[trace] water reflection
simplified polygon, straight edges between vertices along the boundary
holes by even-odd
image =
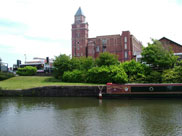
[[[103,100],[101,101],[95,98],[37,98],[30,97],[26,98],[0,98],[0,132],[1,136],[22,136],[26,135],[33,136],[47,136],[74,135],[78,136],[82,135],[86,135],[90,136],[95,135],[104,135],[108,136],[112,135],[117,136],[150,136],[152,135],[177,136],[182,134],[182,100],[113,100]]]

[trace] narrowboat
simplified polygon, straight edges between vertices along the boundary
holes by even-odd
[[[107,83],[107,87],[106,92],[101,95],[104,97],[182,97],[182,83],[174,83],[156,84],[158,83],[150,84],[119,84]]]

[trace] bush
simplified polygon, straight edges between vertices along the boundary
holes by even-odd
[[[182,66],[175,66],[173,69],[165,70],[162,75],[162,81],[165,83],[182,83]]]
[[[65,71],[71,71],[72,67],[71,69],[71,61],[70,56],[64,55],[66,54],[63,54],[59,55],[59,56],[55,58],[55,60],[53,64],[54,65],[53,74],[56,79],[61,79],[61,78]]]
[[[152,70],[146,75],[145,80],[145,82],[148,83],[161,83],[162,78],[161,75],[162,77],[161,73],[161,72],[156,71]]]
[[[130,83],[133,82],[143,82],[143,81],[145,78],[145,74],[147,71],[148,67],[146,65],[139,63],[141,62],[137,62],[134,60],[130,60],[132,61],[127,61],[122,63],[121,65],[128,76],[128,80]]]
[[[97,67],[98,65],[99,67],[102,66],[106,66],[115,65],[119,64],[118,57],[117,55],[106,52],[103,53],[102,52],[96,60]]]
[[[78,70],[74,70],[72,71],[68,71],[64,72],[63,76],[62,77],[62,81],[67,82],[84,82],[84,73],[82,71]]]
[[[17,72],[15,73],[21,76],[31,76],[36,74],[37,70],[37,68],[35,67],[29,66],[27,66],[23,68],[18,68]]]
[[[14,77],[14,74],[13,73],[1,72],[0,73],[0,81],[5,80],[9,78]]]
[[[87,71],[95,66],[95,60],[91,57],[86,57],[88,58],[83,57],[81,58],[80,59],[80,69],[84,71]]]
[[[109,82],[118,83],[126,83],[128,80],[127,75],[122,67],[117,66],[113,65],[108,67],[107,66],[97,67],[91,68],[88,72],[86,76],[87,78],[87,82],[94,83],[105,83]]]

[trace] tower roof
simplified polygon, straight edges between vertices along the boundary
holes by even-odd
[[[80,6],[75,15],[76,16],[84,16],[84,15],[82,11]]]

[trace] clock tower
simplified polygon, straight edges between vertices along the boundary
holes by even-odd
[[[74,24],[72,24],[72,57],[80,57],[84,56],[87,57],[87,52],[88,36],[88,24],[89,23],[85,22],[85,17],[80,7],[79,8],[77,12],[76,12],[74,20]]]

